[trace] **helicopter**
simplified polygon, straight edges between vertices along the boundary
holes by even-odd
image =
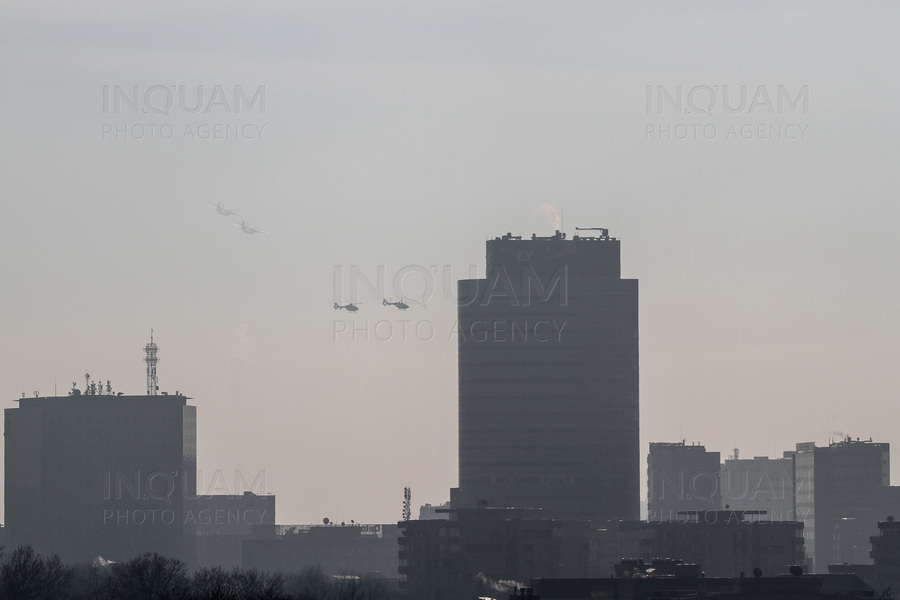
[[[401,310],[406,310],[410,306],[401,300],[397,302],[390,302],[386,299],[383,299],[383,306],[394,306]]]
[[[340,305],[335,301],[334,306],[335,310],[341,309],[345,309],[349,312],[356,312],[360,308],[353,303],[349,302],[345,305]]]
[[[238,215],[237,212],[222,205],[221,201],[217,203],[210,202],[209,203],[213,206],[220,215],[227,216],[234,215]]]
[[[239,227],[244,232],[248,234],[262,233],[267,234],[269,233],[258,228],[247,225],[243,219],[241,223],[237,223],[237,221],[234,221],[234,226]]]

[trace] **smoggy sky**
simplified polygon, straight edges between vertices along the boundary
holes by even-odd
[[[723,454],[779,456],[802,441],[826,442],[843,434],[898,444],[900,246],[898,85],[900,9],[895,3],[765,2],[739,6],[718,3],[414,2],[123,3],[112,1],[5,3],[0,10],[0,183],[0,394],[9,408],[22,393],[65,394],[87,372],[126,394],[145,392],[143,347],[154,327],[161,389],[191,395],[198,412],[200,490],[237,494],[241,478],[276,496],[278,523],[399,520],[404,486],[412,487],[414,516],[420,504],[444,502],[457,482],[457,391],[453,293],[456,279],[484,274],[484,240],[505,233],[550,235],[554,208],[564,214],[564,228],[605,227],[622,241],[623,277],[640,279],[642,456],[650,441],[695,441]],[[247,235],[209,204],[219,201],[268,234]],[[405,314],[386,306],[365,280],[390,299],[419,300]],[[346,300],[362,302],[355,316],[332,308]]]

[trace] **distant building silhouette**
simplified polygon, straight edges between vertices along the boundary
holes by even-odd
[[[878,522],[878,534],[871,537],[871,557],[873,561],[873,575],[876,591],[883,591],[890,586],[890,590],[900,590],[900,521],[895,521],[891,515],[888,520]]]
[[[551,519],[536,510],[483,508],[479,509],[450,509],[450,520],[421,520],[399,522],[400,589],[405,591],[410,599],[439,598],[447,600],[466,600],[489,595],[495,599],[502,590],[511,590],[513,582],[521,582],[537,576],[562,577],[587,576],[590,525],[588,521]]]
[[[520,507],[545,509],[548,516],[566,519],[639,519],[640,483],[638,336],[638,281],[620,278],[620,243],[602,230],[595,237],[555,235],[525,239],[509,234],[487,241],[487,278],[459,281],[458,331],[459,361],[459,488],[452,497],[455,507]]]
[[[750,521],[750,517],[760,517],[741,511],[697,511],[681,513],[681,521],[654,522],[638,521],[610,521],[600,528],[588,521],[546,518],[537,510],[484,508],[451,510],[451,520],[406,521],[400,523],[400,586],[412,598],[443,598],[449,600],[502,596],[502,590],[517,587],[536,577],[556,578],[665,576],[670,577],[696,576],[703,572],[710,577],[729,577],[758,570],[769,576],[787,573],[791,565],[800,564],[804,560],[802,523]],[[587,597],[618,598],[614,594]]]
[[[789,451],[784,453],[782,458],[757,457],[749,458],[730,458],[725,460],[721,470],[720,484],[723,504],[735,510],[766,511],[766,519],[772,521],[798,521],[794,505],[794,452]]]
[[[245,569],[291,573],[319,567],[329,576],[352,575],[377,575],[395,581],[398,571],[398,524],[382,524],[368,525],[338,524],[286,528],[282,524],[280,533],[273,538],[265,539],[258,538],[246,539],[242,542],[242,564]]]
[[[703,445],[687,445],[684,441],[676,443],[651,442],[648,457],[648,521],[666,521],[677,520],[678,514],[684,511],[708,511],[721,509],[720,463],[720,452],[707,452]]]
[[[719,511],[681,511],[676,520],[648,522],[638,521],[610,522],[593,534],[591,556],[592,575],[600,577],[613,575],[615,563],[623,557],[639,559],[648,564],[655,558],[681,559],[686,562],[700,565],[709,577],[729,577],[758,568],[767,576],[787,572],[789,566],[802,564],[805,556],[801,522],[765,521],[765,516],[748,511],[723,510]]]
[[[797,444],[795,458],[795,492],[797,519],[803,521],[807,555],[815,572],[827,572],[828,565],[835,561],[835,548],[836,532],[847,528],[850,523],[841,523],[841,519],[864,518],[863,522],[855,525],[868,527],[869,535],[874,535],[879,517],[872,513],[872,508],[878,505],[878,500],[888,493],[890,467],[888,443],[854,440],[848,438],[825,447],[817,447],[812,442]]]
[[[900,486],[877,486],[872,499],[852,510],[852,516],[838,517],[835,521],[833,529],[833,555],[829,568],[834,564],[872,564],[871,550],[871,542],[872,536],[878,535],[878,523],[891,515],[900,515]]]
[[[242,567],[242,542],[251,539],[274,539],[276,532],[275,517],[276,497],[270,494],[260,495],[247,491],[240,494],[203,495],[187,501],[185,513],[186,534],[193,528],[195,535],[185,540],[191,547],[186,548],[189,558],[188,563],[191,568],[217,567],[228,568]]]
[[[66,562],[89,562],[98,556],[121,562],[145,552],[157,552],[165,556],[184,559],[184,535],[193,533],[189,525],[185,531],[185,499],[196,495],[196,410],[183,395],[128,396],[86,395],[73,389],[74,396],[21,398],[18,407],[5,409],[5,519],[9,546],[31,544],[40,553],[56,553]]]
[[[447,520],[451,517],[447,511],[450,507],[450,502],[445,502],[445,503],[438,505],[425,504],[420,507],[418,520]]]
[[[533,600],[592,600],[598,598],[621,600],[754,600],[861,600],[876,597],[872,588],[859,578],[851,574],[778,576],[761,575],[757,577],[753,572],[731,577],[687,576],[655,571],[662,561],[653,561],[653,573],[620,578],[570,579],[539,578],[531,580],[527,587],[515,589],[507,598],[512,600],[529,598]]]

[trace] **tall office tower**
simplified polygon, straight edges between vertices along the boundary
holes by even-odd
[[[766,515],[760,515],[759,520],[780,522],[797,520],[794,504],[794,476],[793,451],[786,451],[781,458],[758,457],[748,458],[734,458],[726,459],[721,469],[722,503],[733,510],[756,511],[765,511]]]
[[[673,521],[686,516],[684,511],[703,511],[718,510],[721,506],[720,465],[720,453],[707,451],[703,445],[687,445],[684,441],[675,443],[651,443],[648,458],[648,521]]]
[[[562,235],[524,239],[510,234],[487,241],[487,278],[459,281],[458,331],[459,371],[459,489],[455,492],[454,505],[462,508],[483,506],[545,509],[548,517],[574,519],[639,519],[640,486],[638,360],[638,281],[620,278],[620,243],[602,229],[597,236]]]
[[[101,394],[92,383],[84,393],[74,388],[69,396],[21,398],[17,407],[5,409],[5,517],[8,547],[30,544],[40,553],[57,553],[65,562],[90,562],[98,556],[121,561],[149,551],[184,559],[185,499],[196,496],[196,409],[181,395],[130,396]]]
[[[815,572],[827,572],[828,565],[834,562],[835,534],[842,519],[868,518],[872,521],[868,529],[872,536],[877,530],[878,518],[870,514],[890,484],[889,444],[855,440],[848,438],[825,447],[816,447],[814,442],[800,443],[796,446],[794,479],[797,520],[803,520],[806,551]]]

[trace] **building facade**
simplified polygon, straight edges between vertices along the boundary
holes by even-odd
[[[498,593],[511,587],[510,582],[523,582],[537,576],[560,577],[583,577],[589,573],[588,561],[590,522],[544,518],[538,515],[543,511],[531,511],[527,509],[504,509],[483,508],[452,510],[450,520],[400,521],[399,556],[400,588],[411,598],[440,598],[446,600],[466,600],[478,597],[498,597]]]
[[[260,495],[248,491],[241,494],[203,495],[188,500],[184,520],[188,530],[193,528],[195,535],[185,543],[192,547],[187,549],[194,560],[188,564],[193,568],[216,567],[229,568],[242,567],[242,542],[248,539],[274,539],[276,532],[275,515],[276,497],[270,494]]]
[[[776,521],[793,521],[797,520],[794,504],[794,452],[790,451],[784,453],[782,458],[754,457],[749,459],[737,458],[726,459],[722,466],[720,480],[723,504],[734,510],[765,511],[767,520]]]
[[[16,408],[5,409],[5,518],[9,546],[30,545],[40,553],[57,554],[66,562],[90,562],[98,556],[117,561],[127,560],[144,552],[157,552],[169,557],[185,558],[184,536],[194,534],[190,525],[185,523],[186,499],[196,496],[196,409],[181,395],[125,396],[82,394],[75,389],[70,396],[21,398]]]
[[[789,566],[802,564],[805,557],[801,523],[759,520],[760,515],[747,511],[719,511],[682,511],[677,520],[649,522],[641,521],[610,523],[593,533],[591,559],[592,577],[608,577],[612,575],[616,564],[624,557],[642,560],[648,565],[653,559],[666,558],[699,565],[708,577],[732,577],[744,572],[749,574],[758,568],[768,577],[788,572]]]
[[[648,458],[648,521],[665,521],[676,520],[680,512],[687,511],[717,510],[721,508],[720,453],[707,451],[703,445],[688,445],[684,441],[675,443],[650,443]]]
[[[242,544],[242,564],[244,568],[287,573],[299,573],[311,568],[319,568],[328,576],[376,576],[388,579],[396,578],[398,570],[398,524],[361,525],[353,523],[290,528],[276,536],[268,539],[259,538],[245,539]]]
[[[815,572],[827,572],[828,565],[836,561],[835,548],[840,532],[850,526],[842,519],[861,519],[852,524],[858,539],[860,528],[872,535],[876,532],[879,518],[872,509],[878,505],[890,483],[889,444],[848,438],[825,447],[816,447],[814,443],[798,443],[795,458],[795,498],[797,518],[804,523],[804,534],[809,565]]]
[[[877,593],[861,579],[851,574],[841,574],[814,576],[798,574],[792,577],[778,576],[754,576],[716,577],[673,574],[661,574],[657,571],[645,576],[631,578],[559,579],[544,578],[532,580],[527,588],[517,590],[508,600],[523,597],[538,600],[593,600],[599,598],[622,600],[678,599],[682,600],[702,598],[706,600],[845,600],[877,597]],[[654,561],[654,568],[659,565],[660,561]]]
[[[877,527],[878,534],[870,537],[871,549],[870,555],[873,561],[873,578],[876,591],[892,590],[900,588],[900,521],[894,521],[893,515],[887,520],[878,522]]]
[[[486,278],[459,281],[458,332],[459,366],[459,487],[454,497],[454,507],[472,508],[481,506],[540,508],[556,519],[639,519],[640,487],[638,357],[638,281],[620,278],[620,243],[602,230],[597,237],[555,235],[526,239],[508,234],[488,241]]]

